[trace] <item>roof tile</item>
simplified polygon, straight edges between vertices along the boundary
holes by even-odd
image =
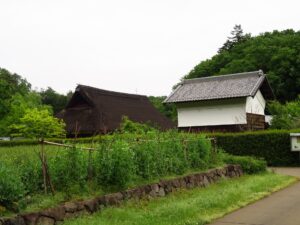
[[[191,79],[184,80],[175,90],[165,101],[165,103],[180,102],[196,101],[216,99],[234,98],[239,97],[254,96],[264,81],[265,80],[265,76],[261,70],[260,71],[232,74]]]

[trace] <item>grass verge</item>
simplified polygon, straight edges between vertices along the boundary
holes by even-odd
[[[213,220],[266,196],[295,182],[297,178],[271,173],[263,173],[256,175],[249,175],[239,178],[231,180],[224,180],[212,185],[208,188],[197,188],[190,190],[184,190],[168,195],[167,197],[149,200],[137,201],[129,201],[123,204],[119,207],[112,207],[104,209],[103,211],[95,214],[65,221],[63,225],[77,225],[81,224],[98,225],[150,225],[158,224],[163,225],[175,224],[198,225],[207,224]]]

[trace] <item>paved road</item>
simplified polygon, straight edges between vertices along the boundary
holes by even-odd
[[[287,188],[275,193],[270,196],[227,215],[222,218],[217,220],[210,225],[300,225],[300,182],[299,182]],[[300,168],[272,168],[275,172],[279,173],[284,174],[295,176],[300,178]]]

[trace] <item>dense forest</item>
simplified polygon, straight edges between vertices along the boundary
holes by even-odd
[[[211,58],[201,62],[192,69],[183,79],[187,79],[215,75],[219,75],[242,72],[254,71],[262,69],[267,76],[276,97],[281,102],[295,100],[300,92],[300,31],[295,31],[291,29],[280,31],[266,32],[256,36],[244,33],[240,25],[236,25],[224,45],[219,49],[218,53]]]

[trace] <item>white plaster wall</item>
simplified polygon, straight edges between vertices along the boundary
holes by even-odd
[[[263,96],[259,90],[254,97],[247,97],[246,104],[246,112],[248,113],[250,113],[262,115],[266,114],[264,112],[266,104],[266,102]]]
[[[211,101],[178,105],[177,107],[178,115],[178,127],[204,126],[221,125],[246,124],[246,98],[242,99],[239,99]]]

